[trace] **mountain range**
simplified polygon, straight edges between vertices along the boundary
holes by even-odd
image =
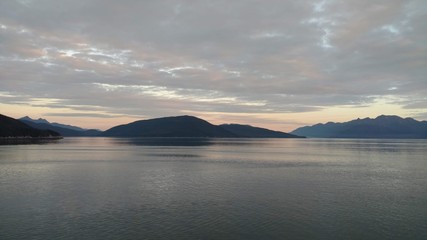
[[[248,125],[232,124],[214,125],[202,119],[191,116],[180,116],[151,119],[138,121],[113,127],[103,132],[98,130],[90,129],[84,129],[79,127],[57,123],[52,123],[44,119],[33,119],[27,116],[14,121],[16,121],[32,129],[36,129],[40,131],[49,131],[54,132],[66,137],[88,136],[119,137],[197,137],[220,138],[238,138],[242,137],[253,138],[299,138],[299,136],[277,131],[273,131],[268,129],[255,127]],[[0,125],[5,127],[10,125],[0,123]],[[14,136],[21,136],[18,131]],[[13,129],[15,127],[9,126]]]
[[[412,118],[402,118],[398,116],[390,116],[382,115],[375,118],[370,118],[358,119],[341,123],[329,122],[324,124],[320,123],[315,125],[302,127],[291,132],[291,134],[301,135],[309,137],[324,138],[413,138],[427,138],[427,121],[418,121]]]
[[[43,138],[53,138],[58,137],[61,135],[60,134],[54,131],[50,130],[42,130],[34,128],[20,121],[1,114],[0,115],[0,137],[5,138],[16,137],[20,137]]]
[[[398,116],[390,116],[382,115],[375,118],[370,118],[358,119],[346,122],[338,123],[331,122],[302,127],[295,130],[290,133],[286,133],[248,125],[234,124],[230,124],[214,125],[202,119],[191,116],[180,116],[141,120],[113,127],[103,132],[99,130],[91,129],[84,129],[79,127],[57,123],[51,123],[44,119],[32,119],[28,116],[17,120],[0,114],[0,137],[39,137],[56,136],[60,135],[65,136],[93,136],[116,137],[204,137],[215,138],[215,137],[226,138],[297,138],[301,136],[323,138],[427,138],[427,121],[420,121],[410,118],[402,118]]]
[[[27,116],[23,117],[18,120],[34,128],[39,129],[45,130],[48,129],[57,132],[62,136],[66,137],[93,136],[99,136],[102,132],[102,131],[94,129],[84,129],[79,127],[57,123],[52,123],[46,120],[41,118],[37,119],[33,119]]]
[[[114,127],[102,133],[101,136],[118,137],[209,137],[232,138],[246,137],[251,138],[261,137],[266,138],[297,138],[299,136],[246,125],[233,124],[229,125],[214,125],[202,119],[192,116],[177,116],[175,117],[168,117],[153,119],[136,121],[131,123]]]

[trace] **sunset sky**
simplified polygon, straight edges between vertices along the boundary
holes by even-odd
[[[17,118],[27,116],[90,128],[107,129],[115,125],[148,118],[182,115],[193,115],[215,123],[242,123],[286,131],[290,131],[300,126],[330,121],[346,121],[357,118],[372,117],[384,114],[427,120],[427,0],[325,0],[321,1],[249,0],[180,0],[120,0],[1,0],[0,5],[0,113]]]

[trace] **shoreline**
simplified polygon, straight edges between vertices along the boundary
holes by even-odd
[[[39,144],[56,142],[57,141],[63,139],[63,137],[61,136],[40,137],[21,136],[17,137],[0,137],[0,145],[11,145],[30,144]]]

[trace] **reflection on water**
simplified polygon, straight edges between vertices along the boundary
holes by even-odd
[[[223,138],[160,138],[109,138],[108,140],[111,144],[124,145],[129,145],[152,146],[198,146],[221,145],[240,145],[261,144],[266,143],[264,142],[268,140],[261,141],[254,139],[241,139],[235,138],[237,139]]]
[[[195,139],[137,138],[133,139],[117,138],[66,138],[55,144],[29,145],[0,145],[0,239],[360,239],[427,239],[427,140],[286,139]]]
[[[151,146],[206,146],[216,144],[215,140],[210,138],[114,138],[109,140],[111,140],[113,144],[124,145],[130,145]]]
[[[53,138],[6,138],[0,137],[0,145],[15,145],[34,144],[52,144],[57,143],[62,139],[61,137]]]

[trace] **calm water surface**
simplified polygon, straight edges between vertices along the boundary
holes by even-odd
[[[30,145],[0,145],[0,239],[427,239],[427,140],[267,139],[125,139],[103,138],[68,138],[52,144]]]

